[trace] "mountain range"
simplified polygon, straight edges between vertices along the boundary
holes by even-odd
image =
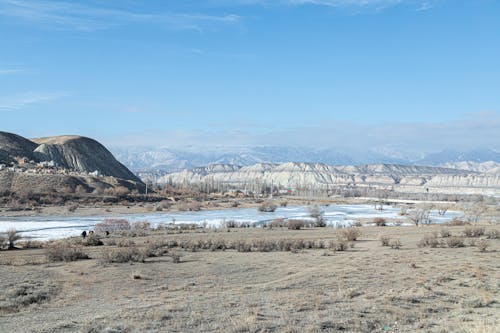
[[[146,172],[156,171],[171,172],[214,164],[230,164],[240,166],[247,166],[259,163],[282,163],[291,162],[322,163],[330,165],[357,165],[381,163],[386,164],[436,166],[455,168],[466,165],[455,164],[461,162],[471,162],[465,169],[475,171],[486,171],[487,165],[474,169],[473,164],[488,162],[500,163],[500,153],[494,150],[487,149],[464,151],[447,150],[428,154],[403,152],[392,149],[376,149],[364,151],[341,151],[334,149],[315,149],[307,148],[262,146],[260,147],[247,147],[229,148],[225,147],[205,149],[197,148],[188,148],[182,149],[146,147],[112,147],[111,149],[118,160],[135,172],[141,171]]]

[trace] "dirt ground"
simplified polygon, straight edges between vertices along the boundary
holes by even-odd
[[[440,233],[442,226],[431,225],[418,227],[364,227],[353,247],[341,252],[325,248],[294,251],[251,252],[198,250],[170,249],[180,255],[180,263],[174,263],[170,255],[147,258],[145,262],[123,263],[103,263],[101,259],[106,252],[119,249],[116,245],[91,246],[82,248],[92,259],[70,262],[47,262],[45,249],[0,251],[0,332],[500,332],[500,239],[488,239],[488,248],[482,253],[477,245],[485,236],[465,239],[465,247],[418,247],[425,234]],[[191,241],[214,239],[230,242],[256,240],[297,239],[328,242],[336,239],[341,230],[326,228],[295,230],[277,229],[234,229],[215,232],[186,231],[174,234],[163,231],[149,232],[148,236],[128,238],[141,248],[155,240],[172,241]],[[383,235],[400,240],[402,247],[397,249],[381,245],[380,239]],[[462,235],[465,226],[445,227],[455,236]],[[121,237],[103,239],[105,245],[121,242]],[[487,232],[493,230],[500,232],[500,225],[483,225]]]

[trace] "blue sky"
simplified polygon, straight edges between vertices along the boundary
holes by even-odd
[[[492,0],[311,0],[103,1],[66,1],[0,0],[0,129],[31,137],[72,133],[94,137],[110,145],[155,144],[165,146],[200,145],[291,145],[341,147],[388,147],[411,150],[500,148],[500,2]]]

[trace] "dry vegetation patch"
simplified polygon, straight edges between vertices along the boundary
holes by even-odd
[[[126,246],[119,247],[117,242],[131,240],[127,235],[115,234],[105,240],[106,246],[79,247],[94,259],[78,261],[19,266],[0,265],[0,302],[12,302],[3,313],[1,327],[7,331],[15,331],[19,324],[18,317],[7,312],[20,311],[26,331],[59,332],[73,331],[188,332],[338,332],[470,332],[470,328],[479,327],[485,332],[493,332],[498,325],[498,305],[500,301],[499,268],[497,262],[500,240],[493,238],[485,240],[490,230],[500,230],[500,226],[485,226],[484,236],[463,238],[465,226],[431,226],[414,227],[356,228],[337,229],[327,228],[304,228],[292,231],[285,227],[269,228],[232,228],[230,232],[189,230],[173,233],[169,230],[148,231],[144,236],[137,236]],[[46,249],[2,251],[2,255],[13,258],[43,254]],[[28,281],[35,289],[11,289],[17,284],[12,281]],[[448,243],[463,242],[465,246],[470,239],[476,240],[476,246],[450,247]],[[62,287],[50,282],[49,273],[61,283]],[[19,298],[23,295],[27,297],[27,304]],[[107,244],[111,239],[116,239],[115,245]],[[423,238],[426,246],[418,247]],[[435,239],[439,244],[432,248]]]

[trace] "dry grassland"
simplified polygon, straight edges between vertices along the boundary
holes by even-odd
[[[447,247],[447,236],[462,236],[466,226],[449,227],[441,234],[443,227],[433,225],[420,227],[363,227],[361,236],[343,251],[334,251],[341,231],[329,228],[295,230],[234,229],[222,232],[185,231],[181,234],[164,231],[147,232],[146,236],[115,236],[102,239],[105,245],[76,247],[92,259],[63,262],[48,261],[47,248],[0,251],[0,332],[479,332],[500,332],[500,239],[486,239],[486,235],[463,238],[465,247]],[[136,262],[112,263],[109,254],[137,249],[143,256]],[[268,245],[286,241],[304,242],[314,248],[279,247],[257,248],[263,239]],[[436,247],[422,246],[421,239],[437,236]],[[389,239],[389,245],[399,239],[402,246],[382,246],[381,235]],[[248,244],[249,248],[223,250],[215,244],[231,247]],[[484,225],[486,233],[500,230],[499,225]],[[486,248],[478,247],[479,242],[486,244]]]

